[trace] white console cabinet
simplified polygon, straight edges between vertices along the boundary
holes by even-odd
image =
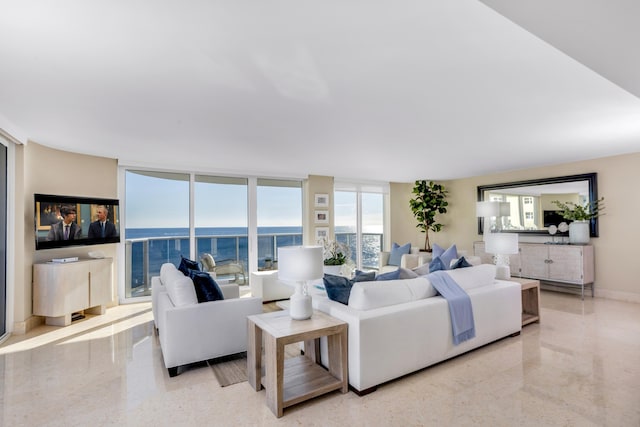
[[[511,275],[563,284],[580,285],[582,298],[584,296],[584,286],[590,284],[593,297],[593,284],[595,279],[594,262],[594,248],[590,245],[562,245],[527,243],[519,243],[519,254],[515,255],[517,265],[515,269],[513,260],[511,260]],[[484,242],[474,242],[474,252],[484,260],[491,256],[484,251]]]
[[[112,299],[112,258],[103,258],[101,259],[88,259],[65,263],[56,263],[50,262],[34,264],[33,273],[33,310],[35,315],[45,316],[47,325],[64,326],[71,324],[71,313],[82,311],[91,314],[104,314],[106,306]]]

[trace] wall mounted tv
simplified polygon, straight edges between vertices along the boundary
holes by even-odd
[[[119,209],[119,200],[111,199],[54,195],[34,194],[35,211],[35,242],[37,250],[74,246],[103,244],[120,242]]]

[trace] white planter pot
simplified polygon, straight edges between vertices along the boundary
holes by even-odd
[[[328,266],[326,265],[322,267],[325,274],[336,275],[341,275],[341,273],[342,265],[330,265]]]
[[[590,225],[589,221],[574,221],[569,224],[569,244],[588,244],[590,239]]]

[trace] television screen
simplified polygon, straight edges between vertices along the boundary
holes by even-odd
[[[569,224],[572,220],[567,220],[563,218],[559,211],[553,210],[544,210],[543,215],[544,227],[548,227],[552,225],[558,225],[562,222]]]
[[[120,242],[119,211],[119,200],[113,199],[34,194],[35,208],[35,242],[37,250],[71,246],[90,245]]]

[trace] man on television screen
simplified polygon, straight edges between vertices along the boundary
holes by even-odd
[[[60,212],[63,218],[62,221],[52,224],[47,237],[47,240],[51,241],[66,240],[75,240],[80,238],[82,233],[81,227],[75,222],[77,213],[75,207],[71,205],[64,205],[60,208]]]
[[[88,238],[92,239],[101,238],[109,238],[117,236],[117,230],[114,224],[108,221],[108,209],[105,205],[101,205],[97,207],[96,212],[98,219],[90,224],[88,232]]]

